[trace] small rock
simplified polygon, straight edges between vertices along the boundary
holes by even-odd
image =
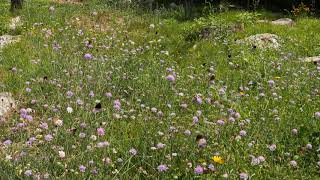
[[[49,12],[52,13],[55,11],[55,7],[54,6],[50,6],[49,8]]]
[[[4,36],[0,36],[0,49],[1,49],[5,46],[11,43],[19,42],[20,40],[20,36],[2,35]]]
[[[172,2],[173,3],[170,3],[169,7],[170,5],[170,8],[174,9],[178,8],[178,5],[176,3]]]
[[[6,92],[1,92],[0,95],[0,121],[3,121],[4,116],[11,110],[15,108],[16,104],[15,106],[15,101],[11,94],[12,93]]]
[[[253,35],[241,40],[238,40],[235,42],[240,43],[244,43],[249,44],[257,48],[262,49],[278,49],[280,46],[279,42],[280,38],[277,35],[268,33],[262,33],[264,34],[259,34]]]
[[[16,30],[17,27],[22,26],[22,24],[21,17],[19,16],[16,17],[11,19],[9,26],[10,30]]]
[[[282,18],[271,22],[272,24],[277,25],[287,25],[291,26],[295,23],[294,22],[292,19],[288,18]]]
[[[307,57],[302,60],[305,62],[311,62],[320,64],[320,56],[315,56],[313,57]]]

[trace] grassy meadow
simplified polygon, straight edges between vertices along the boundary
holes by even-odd
[[[0,179],[226,179],[320,179],[320,66],[313,63],[302,62],[301,58],[320,55],[320,20],[312,17],[296,17],[294,26],[284,26],[258,22],[258,20],[273,20],[285,16],[266,12],[233,11],[217,13],[193,20],[183,21],[179,10],[161,10],[153,12],[136,11],[130,8],[121,8],[95,1],[89,1],[82,4],[59,3],[45,0],[25,0],[24,7],[18,14],[24,25],[12,31],[8,26],[12,17],[9,11],[9,1],[0,1],[0,34],[21,35],[21,41],[4,47],[0,53],[0,92],[11,92],[17,101],[17,106],[0,125]],[[235,42],[240,39],[259,33],[271,33],[279,36],[281,47],[276,49],[261,49]]]

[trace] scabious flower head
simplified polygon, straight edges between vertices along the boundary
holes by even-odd
[[[89,93],[89,97],[93,98],[95,95],[93,91],[90,91]]]
[[[216,170],[215,166],[213,164],[209,164],[208,167],[208,169],[212,171],[213,172],[217,171]]]
[[[238,112],[237,111],[234,115],[235,118],[238,119],[241,117],[240,113]]]
[[[272,151],[272,152],[276,150],[276,146],[277,145],[273,144],[269,146],[269,150]]]
[[[293,161],[290,161],[290,165],[293,167],[297,167],[297,162],[295,160],[291,160]]]
[[[55,11],[55,10],[54,6],[50,6],[49,8],[49,12],[51,12],[51,13]]]
[[[29,177],[32,176],[32,170],[26,170],[24,174],[26,174],[24,175]]]
[[[312,144],[307,144],[306,147],[308,150],[312,150]]]
[[[240,179],[245,180],[249,179],[249,177],[247,173],[240,173],[239,176]]]
[[[198,147],[203,148],[206,146],[207,142],[205,138],[202,138],[198,140]]]
[[[221,126],[225,124],[225,121],[223,120],[219,120],[216,122],[218,125],[222,125]]]
[[[272,80],[269,80],[268,83],[270,87],[273,87],[275,84],[276,83]]]
[[[60,158],[65,158],[65,152],[63,151],[58,151],[58,154]]]
[[[158,148],[156,149],[162,149],[166,147],[166,144],[160,143],[158,143],[156,147]]]
[[[76,102],[78,105],[83,105],[84,104],[82,100],[81,99],[77,99]]]
[[[48,124],[46,123],[42,123],[38,126],[41,128],[47,130],[48,128]]]
[[[112,93],[108,92],[104,94],[106,95],[105,96],[109,98],[113,97],[112,96]]]
[[[183,104],[180,104],[180,107],[185,109],[189,106],[185,103],[181,103]]]
[[[82,165],[79,166],[79,171],[81,172],[85,172],[86,171],[86,167]]]
[[[150,24],[149,27],[150,29],[154,29],[155,27],[155,25],[154,24]]]
[[[26,92],[30,93],[32,91],[30,87],[29,89],[28,87],[24,90],[26,90]]]
[[[86,136],[86,134],[82,132],[80,132],[79,135],[80,138],[85,138]]]
[[[162,164],[157,167],[157,168],[159,172],[164,172],[168,170],[169,169],[167,165]]]
[[[265,161],[265,157],[263,156],[258,156],[258,160],[261,162],[264,162]]]
[[[105,131],[104,128],[101,127],[97,129],[97,133],[100,137],[101,136],[105,135]]]
[[[235,121],[236,120],[232,117],[231,117],[227,120],[231,123],[234,123]]]
[[[137,155],[137,150],[133,148],[129,150],[129,153],[133,156]]]
[[[166,79],[170,82],[174,82],[175,80],[175,76],[170,74],[171,75],[166,76]]]
[[[16,67],[12,67],[11,70],[12,72],[16,72],[17,70],[17,68]]]
[[[198,104],[202,104],[202,102],[203,102],[201,97],[199,96],[196,97],[196,101]]]
[[[193,123],[196,124],[199,122],[199,118],[197,116],[193,116]]]
[[[44,136],[46,137],[44,137],[46,141],[51,141],[53,138],[54,137],[50,134],[46,135]]]
[[[88,59],[92,59],[94,57],[90,54],[88,53],[84,55],[84,58],[90,60]]]
[[[204,170],[205,169],[201,166],[199,165],[198,164],[194,170],[194,173],[198,175],[199,175],[203,174]]]
[[[28,113],[26,109],[25,108],[21,108],[19,112],[20,112],[20,115],[26,115]]]
[[[152,109],[151,107],[151,111],[155,113],[156,111],[157,113],[157,108],[153,107]]]
[[[298,134],[298,130],[296,129],[292,129],[291,132],[293,135],[297,135]]]
[[[72,113],[73,112],[73,108],[71,107],[67,107],[67,111],[68,113]]]
[[[63,121],[60,119],[56,119],[55,121],[54,119],[54,124],[57,126],[62,126],[63,125]]]
[[[111,144],[107,141],[103,141],[105,142],[98,142],[96,146],[96,147],[100,148],[107,147]]]
[[[243,130],[242,129],[239,133],[240,136],[243,137],[247,135],[247,132]]]
[[[189,130],[185,130],[184,133],[184,135],[189,136],[191,135],[191,131]]]
[[[114,103],[114,109],[119,110],[121,109],[121,104],[120,100],[115,100]]]
[[[12,144],[12,141],[10,140],[5,140],[3,143],[3,145],[8,146]]]
[[[251,165],[258,165],[260,162],[258,158],[253,157],[251,161]]]
[[[315,117],[316,119],[320,119],[320,111],[315,113]]]
[[[67,98],[70,98],[75,94],[71,91],[67,91],[66,96],[67,94]]]
[[[34,118],[30,115],[24,115],[23,118],[29,121],[32,121],[33,119]]]
[[[96,141],[97,139],[98,138],[94,135],[91,135],[90,138],[91,140]]]

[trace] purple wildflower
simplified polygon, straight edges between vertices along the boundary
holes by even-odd
[[[137,150],[133,148],[129,150],[129,153],[133,156],[137,155]]]
[[[243,130],[241,130],[239,134],[242,138],[243,137],[247,135],[247,132]]]
[[[272,151],[272,152],[276,150],[276,146],[277,145],[273,144],[269,146],[269,150]]]
[[[8,146],[12,144],[12,141],[10,140],[5,140],[3,143],[3,145]]]
[[[84,58],[89,60],[93,58],[94,57],[90,54],[88,53],[84,55]]]
[[[171,82],[174,82],[175,80],[175,76],[174,76],[170,74],[170,75],[167,76],[166,79]]]
[[[239,176],[240,179],[245,180],[249,179],[249,178],[248,174],[244,173],[240,173]]]
[[[291,162],[290,160],[290,164],[292,167],[296,167],[297,166],[297,162],[295,160],[292,160]]]
[[[26,174],[24,175],[29,177],[32,176],[32,170],[26,170],[24,174]]]
[[[198,165],[197,166],[194,170],[194,173],[198,175],[199,175],[203,174],[204,170],[202,166]]]
[[[159,165],[157,168],[159,172],[164,172],[168,170],[169,168],[168,169],[167,165],[161,164],[163,165]]]
[[[46,141],[51,141],[53,138],[54,137],[50,134],[49,134],[44,137]]]
[[[82,165],[79,166],[79,171],[81,172],[85,172],[86,171],[86,167]]]
[[[100,137],[101,136],[105,135],[105,131],[104,128],[101,127],[97,129],[97,133]]]

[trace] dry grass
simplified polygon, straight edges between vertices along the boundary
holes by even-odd
[[[115,30],[115,28],[119,28],[124,26],[125,24],[125,22],[123,18],[121,17],[117,17],[116,15],[107,13],[102,13],[94,16],[88,16],[84,15],[76,17],[73,17],[71,20],[71,24],[79,28],[84,29],[91,31],[104,32],[111,32]]]
[[[65,4],[65,3],[70,4],[81,4],[85,1],[83,0],[50,0],[56,3]]]

